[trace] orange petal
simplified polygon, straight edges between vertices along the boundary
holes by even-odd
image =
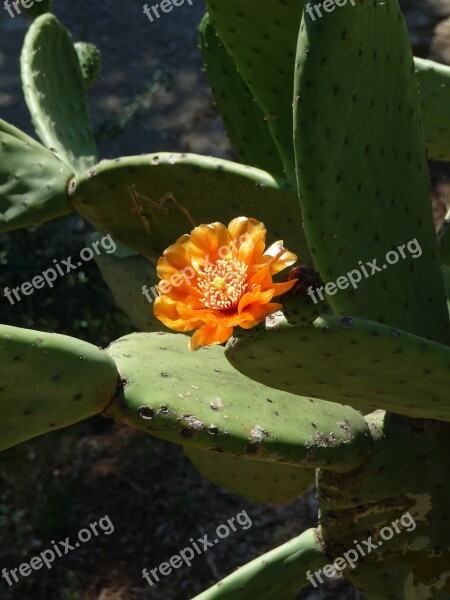
[[[278,303],[270,303],[259,306],[252,307],[251,311],[248,315],[245,311],[241,316],[243,319],[239,326],[244,329],[249,329],[255,326],[265,319],[266,317],[282,308],[282,305]]]
[[[189,242],[187,242],[187,249],[197,258],[202,258],[209,257],[209,261],[214,262],[220,259],[219,249],[229,247],[231,240],[227,227],[221,223],[218,222],[207,225],[201,225],[193,230],[191,233]]]
[[[176,243],[170,246],[164,251],[164,255],[159,259],[158,266],[166,262],[176,269],[179,270],[183,269],[191,263],[191,257],[187,246],[190,236],[188,235],[184,235],[178,239]]]
[[[263,288],[267,288],[273,286],[272,277],[270,271],[270,265],[266,265],[260,269],[250,276],[247,283],[248,285],[247,289],[252,290],[255,286],[259,286]]]
[[[238,312],[241,313],[245,309],[252,311],[252,307],[248,307],[254,304],[259,305],[268,303],[273,298],[274,294],[274,290],[271,288],[264,292],[248,292],[243,295],[239,302],[238,308]]]
[[[217,314],[212,309],[208,309],[203,307],[200,309],[194,309],[180,302],[177,303],[177,308],[180,318],[196,322],[196,327],[199,327],[205,324],[211,327],[216,327],[219,320]]]
[[[273,284],[274,294],[274,296],[278,296],[283,294],[285,293],[294,287],[298,280],[294,279],[286,282]]]
[[[190,339],[189,347],[191,351],[195,351],[204,346],[215,344],[221,344],[226,342],[231,336],[233,332],[233,328],[220,325],[215,326],[217,327],[210,327],[205,325],[196,331],[194,335]]]
[[[228,230],[233,241],[233,254],[240,260],[244,262],[248,265],[257,262],[264,252],[265,247],[266,229],[263,223],[255,219],[249,219],[245,217],[239,217],[232,220],[228,226]]]
[[[159,278],[170,282],[173,278],[173,287],[179,287],[178,283],[180,279],[186,284],[191,285],[197,281],[197,273],[190,263],[180,267],[179,268],[170,263],[165,257],[161,257],[158,262],[157,269],[157,273]]]
[[[198,276],[194,268],[190,265],[180,271],[171,266],[163,257],[158,264],[158,275],[162,280],[157,287],[159,294],[170,296],[172,299],[182,301],[189,305],[194,305],[198,307],[204,306],[199,302],[202,295],[197,286]]]
[[[154,308],[154,314],[161,322],[169,328],[174,330],[183,332],[191,330],[198,326],[193,319],[181,318],[178,309],[178,303],[165,296],[161,296],[155,299]]]

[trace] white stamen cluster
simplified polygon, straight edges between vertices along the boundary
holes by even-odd
[[[222,259],[211,265],[205,267],[201,277],[198,281],[198,287],[203,293],[201,301],[207,308],[225,311],[233,309],[237,307],[241,298],[247,290],[247,265],[242,261],[235,259],[226,260]]]

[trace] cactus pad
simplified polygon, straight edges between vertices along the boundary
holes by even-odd
[[[313,21],[305,14],[298,45],[294,112],[298,181],[307,240],[316,268],[324,282],[333,283],[351,271],[360,269],[361,280],[355,289],[351,284],[326,297],[335,313],[363,317],[406,330],[421,336],[448,343],[450,334],[431,207],[431,197],[422,130],[419,98],[408,34],[397,2],[363,2],[343,5],[324,18]],[[415,239],[423,253],[415,259],[405,246]],[[388,254],[403,245],[405,256],[397,258]],[[377,259],[378,272],[366,264]],[[366,268],[368,277],[361,269]]]
[[[222,2],[207,0],[206,5],[212,21],[222,42],[264,113],[269,128],[283,160],[286,175],[295,185],[292,118],[293,76],[295,64],[295,51],[300,20],[304,4],[303,0],[265,0],[264,4],[250,0],[229,0]]]
[[[74,45],[69,33],[51,13],[45,13],[33,22],[26,36],[21,57],[21,66],[22,80],[25,98],[37,133],[45,145],[51,149],[77,173],[84,171],[96,162],[96,148],[89,116],[82,72]]]
[[[411,417],[450,421],[450,404],[448,392],[450,381],[450,347],[430,341],[400,330],[362,319],[325,315],[317,319],[311,327],[291,327],[284,321],[267,330],[253,330],[229,341],[226,351],[226,356],[234,367],[246,375],[266,385],[304,396],[321,397],[331,401],[348,404],[365,412],[380,408]]]
[[[240,162],[265,170],[273,175],[283,176],[283,165],[278,150],[268,127],[268,123],[261,108],[252,95],[248,87],[219,38],[207,12],[200,26],[200,44],[207,77],[214,96],[215,103],[222,117],[228,136]]]
[[[52,153],[26,134],[0,119],[0,232],[26,227],[44,222],[72,212],[67,199],[66,187],[72,175],[71,171]]]
[[[361,415],[348,406],[336,406],[331,403],[298,397],[266,388],[237,373],[225,360],[222,347],[211,346],[194,353],[187,352],[188,342],[184,335],[160,333],[140,333],[127,336],[116,341],[107,350],[117,364],[123,384],[121,392],[105,413],[123,423],[158,437],[183,445],[257,459],[311,468],[344,469],[363,459],[370,448],[365,421]]]
[[[70,198],[73,207],[103,233],[110,233],[115,239],[155,262],[182,234],[188,233],[199,224],[220,221],[226,224],[237,216],[253,217],[265,223],[271,241],[283,239],[286,247],[308,261],[309,255],[301,226],[301,214],[297,199],[290,194],[290,186],[283,180],[276,180],[264,171],[228,161],[194,155],[160,153],[101,162],[88,172],[74,179],[70,186]]]
[[[77,53],[84,81],[85,89],[87,91],[93,86],[98,76],[101,66],[101,56],[100,52],[96,46],[90,43],[82,42],[78,42],[74,44],[74,46]]]
[[[160,331],[164,326],[154,315],[153,306],[143,293],[142,287],[146,284],[149,298],[154,302],[155,296],[151,289],[159,283],[155,267],[145,257],[138,255],[134,255],[123,257],[118,257],[113,254],[109,255],[104,253],[94,257],[103,278],[113,294],[117,304],[129,317],[135,327],[140,331]]]
[[[356,562],[354,569],[346,568],[343,573],[369,600],[404,599],[448,600],[450,593],[449,545],[450,531],[449,490],[443,479],[442,461],[435,458],[448,456],[450,449],[450,424],[427,420],[407,420],[383,411],[377,411],[367,417],[374,442],[374,450],[361,469],[338,475],[322,471],[318,478],[318,496],[321,509],[321,531],[325,549],[330,563],[349,549],[355,549],[355,540],[359,541],[364,552],[367,548],[362,541],[370,539],[375,546]]]
[[[263,555],[243,566],[208,590],[197,596],[192,600],[295,600],[300,590],[308,585],[306,574],[309,570],[313,572],[326,564],[328,560],[322,549],[318,530],[311,529],[306,531],[296,538]]]
[[[118,381],[118,375],[114,362],[105,352],[88,343],[61,335],[44,333],[2,325],[0,329],[0,361],[2,372],[0,387],[0,451],[34,437],[78,422],[101,412],[114,396]]]
[[[264,503],[282,503],[291,501],[306,492],[314,482],[315,476],[314,470],[275,463],[256,461],[220,453],[200,450],[196,448],[186,448],[186,454],[194,465],[203,476],[213,483],[249,500]]]

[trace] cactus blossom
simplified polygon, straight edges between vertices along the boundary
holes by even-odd
[[[218,222],[197,227],[190,234],[180,237],[175,244],[169,247],[159,261],[157,271],[161,281],[158,288],[160,295],[156,300],[154,308],[156,317],[168,327],[178,331],[197,330],[190,340],[190,350],[196,350],[207,345],[224,343],[230,338],[236,325],[248,330],[259,323],[268,315],[281,308],[281,304],[272,302],[273,297],[283,294],[295,285],[295,280],[282,283],[273,283],[272,276],[295,262],[297,257],[283,247],[283,241],[277,241],[265,250],[266,227],[257,220],[240,217],[231,221],[228,227]]]

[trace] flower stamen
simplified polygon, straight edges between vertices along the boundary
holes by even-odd
[[[206,266],[198,282],[198,287],[203,294],[201,301],[208,309],[226,311],[235,309],[238,305],[241,298],[247,290],[247,271],[248,267],[244,262],[234,258],[227,260],[223,259],[219,260],[214,264]]]

